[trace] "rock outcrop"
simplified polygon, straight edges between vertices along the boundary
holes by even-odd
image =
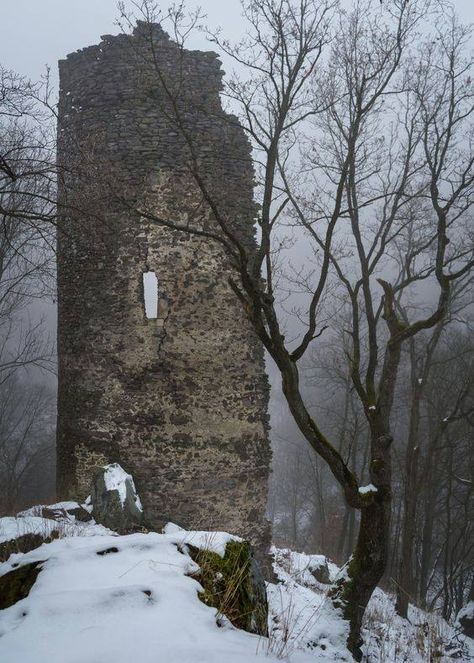
[[[248,542],[244,541],[232,540],[226,544],[225,553],[223,557],[212,551],[187,545],[187,549],[190,555],[200,568],[195,577],[201,584],[203,588],[200,598],[207,605],[217,608],[218,612],[218,619],[225,617],[236,627],[259,635],[268,636],[268,606],[265,581]]]
[[[36,580],[38,575],[41,570],[41,566],[42,562],[37,561],[19,567],[12,570],[0,577],[0,610],[6,609],[21,600],[27,597]]]
[[[309,566],[309,570],[312,575],[316,581],[322,584],[330,584],[331,580],[330,573],[327,561],[324,557],[320,556],[321,559]]]
[[[82,506],[77,503],[71,502],[72,503],[57,504],[43,507],[40,515],[45,518],[56,520],[73,517],[76,521],[83,522],[89,522],[93,519],[91,514]]]
[[[45,543],[48,543],[56,538],[58,533],[54,531],[45,535],[38,533],[27,533],[0,543],[0,563],[9,560],[10,555],[18,553],[27,553]]]

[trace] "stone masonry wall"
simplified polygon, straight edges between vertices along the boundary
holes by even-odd
[[[191,152],[178,129],[166,89],[179,99],[179,118],[193,139],[193,152],[210,190],[243,242],[252,246],[254,235],[253,175],[249,143],[234,118],[223,113],[219,97],[222,73],[215,53],[181,51],[157,25],[150,40],[146,25],[139,23],[133,35],[103,36],[100,44],[72,54],[60,63],[60,92],[58,158],[61,169],[59,200],[62,210],[58,234],[59,374],[58,435],[58,491],[61,496],[86,496],[92,472],[100,463],[117,461],[133,474],[150,523],[157,527],[171,519],[184,527],[226,529],[249,538],[262,549],[269,545],[269,528],[265,516],[270,454],[268,434],[268,386],[262,349],[228,283],[231,270],[220,243],[146,222],[135,210],[145,198],[157,216],[211,228],[216,225],[208,207],[203,204],[188,169]],[[143,273],[150,270],[157,274],[159,291],[158,319],[147,319],[144,306]]]

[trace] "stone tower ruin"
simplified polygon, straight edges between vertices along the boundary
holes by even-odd
[[[188,170],[192,155],[213,196],[230,220],[241,241],[252,247],[255,243],[253,177],[249,144],[237,120],[223,111],[220,99],[222,71],[216,53],[181,50],[158,25],[138,24],[132,35],[103,36],[100,44],[73,53],[60,63],[59,139],[58,144],[60,219],[58,233],[58,335],[59,377],[57,477],[60,497],[86,496],[94,469],[107,462],[118,462],[134,476],[149,522],[158,527],[171,520],[185,527],[228,530],[247,537],[261,548],[269,544],[269,530],[265,515],[270,456],[268,432],[268,388],[263,351],[228,281],[232,271],[222,246],[214,240],[158,225],[138,213],[145,203],[157,217],[214,229],[217,224]],[[179,92],[179,118],[186,130],[178,130],[169,89]],[[185,134],[192,135],[192,153]]]

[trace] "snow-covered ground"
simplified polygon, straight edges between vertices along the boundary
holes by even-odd
[[[30,515],[26,511],[24,517],[8,517],[0,518],[0,544],[6,541],[17,538],[25,534],[31,533],[40,535],[44,538],[48,537],[54,532],[58,532],[62,538],[67,537],[85,536],[86,537],[102,535],[105,534],[116,535],[106,528],[92,521],[85,523],[75,521],[73,518],[58,521],[37,516]]]
[[[0,660],[4,663],[151,663],[243,663],[247,661],[266,659],[267,640],[229,626],[217,627],[216,611],[204,605],[198,598],[199,583],[189,576],[199,569],[188,555],[179,551],[178,545],[188,542],[222,553],[230,536],[222,533],[199,533],[187,532],[171,527],[168,534],[135,534],[121,537],[105,535],[66,537],[41,546],[27,554],[16,554],[0,566],[0,576],[11,569],[12,565],[46,560],[28,597],[0,613]],[[308,663],[314,659],[306,652],[292,658],[297,663]]]
[[[264,638],[239,630],[216,618],[216,610],[205,605],[198,598],[200,584],[191,576],[199,570],[183,546],[188,543],[222,554],[232,535],[212,532],[188,532],[169,524],[162,534],[154,533],[119,536],[93,523],[77,523],[72,521],[63,524],[61,538],[25,554],[14,554],[0,566],[0,576],[12,569],[30,562],[42,562],[42,569],[28,597],[0,613],[0,662],[5,663],[194,663],[246,663],[250,661],[300,663],[323,663],[351,660],[345,648],[346,626],[338,617],[325,595],[326,587],[316,580],[310,571],[324,563],[324,558],[274,549],[276,572],[282,582],[268,585],[270,612],[270,638]],[[370,662],[417,663],[431,660],[416,641],[420,629],[394,617],[392,601],[382,592],[377,592],[370,606],[371,625],[365,634]],[[58,523],[28,513],[22,518],[0,518],[0,542],[27,531],[50,532]],[[455,636],[454,630],[439,620],[442,625],[444,645]],[[328,564],[330,575],[333,579],[341,571],[334,565]],[[412,619],[426,621],[429,617],[418,612]],[[469,660],[463,655],[458,661]]]
[[[364,644],[364,662],[369,663],[445,663],[455,660],[462,663],[474,661],[474,641],[461,635],[459,629],[453,628],[437,615],[427,613],[410,606],[409,622],[396,615],[394,598],[378,588],[373,594],[366,613],[363,632]],[[333,660],[352,660],[337,657],[342,655],[343,647],[337,647],[336,630],[338,623],[342,633],[341,622],[331,617],[326,596],[327,587],[317,582],[311,571],[320,565],[324,557],[273,548],[277,575],[284,585],[269,585],[273,616],[278,615],[278,602],[282,614],[287,615],[285,622],[289,625],[286,652],[290,652],[297,648],[311,648],[318,653],[321,647],[334,654]],[[331,580],[335,580],[344,570],[329,562],[328,567]]]

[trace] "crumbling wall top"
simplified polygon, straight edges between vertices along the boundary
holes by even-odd
[[[134,41],[139,41],[143,46],[152,42],[155,46],[172,50],[176,52],[179,48],[178,44],[171,39],[169,35],[159,23],[149,23],[138,20],[131,34],[120,33],[117,35],[105,34],[100,36],[101,42],[96,44],[79,49],[71,53],[67,54],[65,58],[59,60],[60,69],[63,63],[85,58],[100,58],[100,54],[104,53],[109,49],[118,49],[122,50],[127,47],[131,46]],[[189,50],[183,49],[183,52],[191,54],[195,58],[202,58],[208,62],[215,61],[218,68],[222,67],[218,53],[214,51],[206,51],[197,49]]]

